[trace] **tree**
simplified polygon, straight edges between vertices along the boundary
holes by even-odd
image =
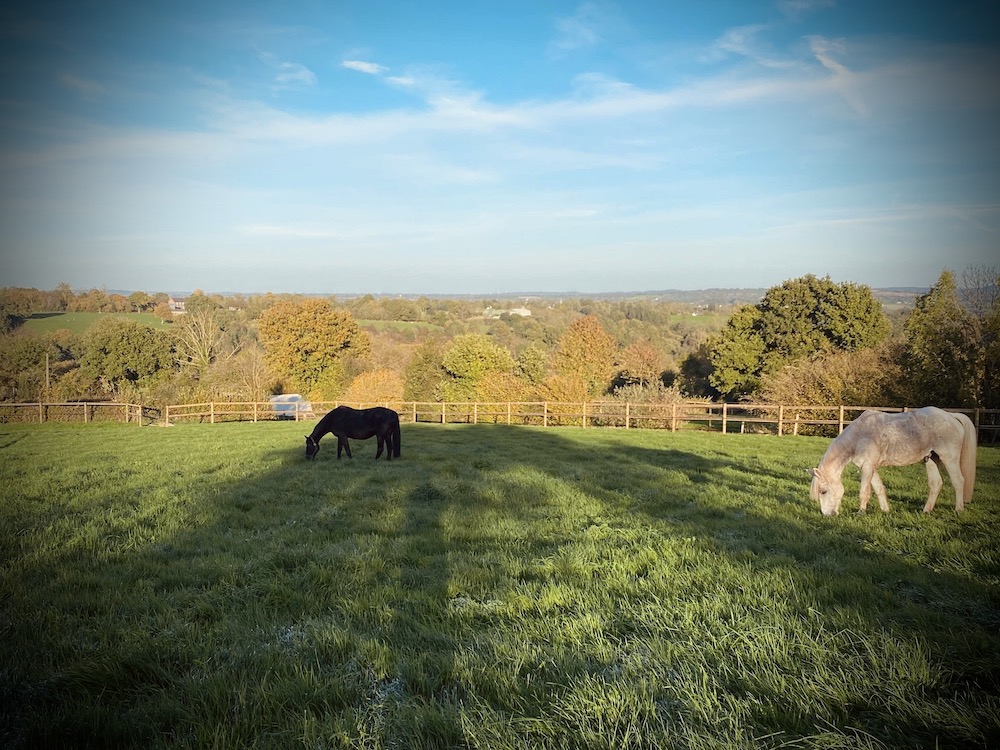
[[[997,267],[981,265],[967,268],[963,273],[961,291],[965,302],[969,310],[976,318],[980,327],[982,361],[979,376],[980,384],[978,398],[978,405],[983,408],[1000,408],[1000,271]]]
[[[501,373],[511,374],[514,369],[514,360],[509,350],[496,344],[487,336],[480,334],[464,334],[456,337],[446,351],[442,360],[442,364],[447,376],[441,387],[441,394],[444,401],[465,401],[478,399],[477,386],[487,375]]]
[[[946,269],[928,292],[917,299],[913,310],[905,321],[906,353],[905,358],[912,400],[921,405],[931,404],[946,407],[974,407],[977,402],[981,357],[982,335],[976,318],[963,307],[960,301],[954,274]]]
[[[584,384],[589,395],[594,396],[606,392],[611,382],[612,371],[617,347],[614,340],[605,330],[597,318],[591,314],[577,320],[568,327],[558,342],[554,356],[554,366],[558,373],[577,379]]]
[[[648,340],[641,340],[631,344],[620,353],[618,360],[618,374],[615,381],[617,387],[632,385],[648,386],[659,382],[664,369],[662,354],[654,348]]]
[[[750,394],[759,386],[762,377],[788,364],[823,351],[855,351],[876,345],[888,337],[890,327],[881,305],[868,287],[851,283],[835,283],[828,279],[807,275],[770,288],[760,303],[736,310],[723,331],[710,342],[710,358],[713,368],[710,383],[728,398]]]
[[[0,336],[0,397],[14,397],[19,400],[26,401],[38,400],[44,387],[45,379],[45,355],[48,348],[46,339],[32,331],[20,329],[11,334]]]
[[[206,306],[200,306],[180,317],[174,332],[177,339],[178,360],[181,365],[193,367],[202,376],[221,353],[225,335],[217,308]]]
[[[538,344],[533,342],[519,352],[515,361],[515,371],[518,377],[529,385],[536,385],[542,382],[546,375],[548,358],[544,349]]]
[[[404,396],[406,400],[430,402],[436,400],[440,394],[441,383],[449,376],[441,363],[444,353],[443,345],[439,341],[431,340],[422,344],[415,349],[404,371]]]
[[[334,309],[330,302],[323,299],[308,298],[300,301],[282,300],[265,309],[259,321],[259,336],[265,352],[265,359],[272,372],[280,378],[286,378],[295,389],[324,398],[335,397],[339,391],[343,374],[343,359],[349,354],[363,356],[371,350],[370,340],[347,311]]]
[[[893,341],[886,341],[876,347],[851,352],[841,351],[821,353],[811,358],[804,358],[764,376],[758,393],[762,400],[769,403],[829,405],[834,406],[852,404],[875,404],[889,406],[906,406],[905,381],[901,345]]]
[[[271,388],[273,381],[264,359],[263,349],[256,343],[252,343],[232,355],[213,363],[209,371],[209,378],[215,391],[228,398],[253,401],[264,400]]]
[[[344,393],[342,398],[346,401],[373,404],[392,404],[403,400],[403,380],[397,372],[390,369],[384,368],[363,372],[354,378]]]
[[[85,377],[100,379],[107,390],[115,393],[126,383],[141,385],[143,381],[163,372],[168,372],[172,369],[175,359],[172,339],[168,334],[133,320],[107,316],[94,324],[86,333],[84,339],[84,352],[81,362]]]

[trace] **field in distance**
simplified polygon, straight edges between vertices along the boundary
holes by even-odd
[[[86,330],[100,319],[106,317],[118,317],[137,321],[155,327],[165,327],[170,325],[151,313],[109,313],[87,312],[53,312],[51,313],[35,313],[25,320],[23,327],[41,333],[48,333],[62,329],[66,329],[77,335],[82,335]]]
[[[948,484],[931,516],[920,513],[927,489],[922,465],[883,470],[893,512],[856,515],[857,471],[849,472],[843,515],[825,519],[808,499],[808,474],[830,441],[818,438],[634,430],[404,424],[401,460],[375,462],[375,441],[353,441],[354,460],[336,459],[336,441],[327,437],[315,462],[304,459],[303,423],[180,424],[169,429],[126,424],[0,426],[0,623],[0,744],[13,748],[53,746],[175,747],[560,748],[857,748],[1000,747],[1000,449],[981,447],[977,494],[965,514],[955,514]]]

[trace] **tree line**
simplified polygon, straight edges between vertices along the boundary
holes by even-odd
[[[903,314],[888,315],[869,287],[808,275],[771,287],[756,304],[736,305],[699,318],[690,306],[649,299],[533,300],[531,316],[505,313],[503,301],[360,296],[347,299],[298,295],[219,296],[196,292],[187,298],[183,315],[168,310],[166,293],[137,292],[127,296],[92,290],[76,293],[65,283],[50,291],[19,288],[0,289],[0,398],[23,401],[122,400],[153,405],[210,400],[264,400],[273,393],[298,392],[314,400],[393,401],[581,401],[610,398],[642,402],[699,398],[809,404],[937,405],[994,408],[1000,405],[997,376],[1000,360],[1000,308],[997,270],[974,266],[958,277],[949,269]],[[161,328],[122,314],[104,316],[82,334],[61,330],[41,335],[23,324],[34,312],[148,312],[170,322]]]

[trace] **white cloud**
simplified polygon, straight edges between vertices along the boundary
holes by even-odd
[[[839,40],[832,40],[817,36],[809,37],[810,48],[814,56],[821,65],[832,73],[831,79],[832,85],[857,114],[867,117],[870,113],[870,109],[859,93],[858,84],[859,77],[850,70],[846,66],[835,59],[834,55],[844,53],[845,49],[844,43]]]
[[[278,68],[278,72],[275,79],[278,87],[290,87],[298,85],[314,85],[317,81],[315,74],[307,67],[298,63],[284,62],[279,64]]]
[[[345,60],[341,62],[341,67],[372,75],[380,75],[386,72],[388,68],[382,65],[376,63],[358,60]]]

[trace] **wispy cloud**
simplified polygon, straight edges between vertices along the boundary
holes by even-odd
[[[299,63],[283,62],[278,65],[278,72],[274,80],[279,87],[293,87],[301,85],[311,86],[317,83],[316,75],[307,67]]]
[[[858,87],[858,76],[833,57],[839,53],[843,53],[845,49],[843,42],[836,40],[832,40],[819,36],[814,36],[809,39],[811,50],[817,61],[825,68],[831,72],[831,83],[834,88],[857,114],[867,117],[870,113],[870,109],[861,96]]]
[[[345,60],[341,62],[341,67],[372,75],[380,75],[388,71],[387,67],[373,62],[357,60]]]
[[[57,75],[57,80],[60,85],[73,91],[85,99],[95,99],[107,92],[106,88],[101,84],[95,81],[83,78],[68,72],[62,72]]]
[[[304,65],[299,63],[279,60],[274,54],[268,52],[261,52],[258,56],[262,61],[274,70],[272,87],[279,90],[283,89],[298,88],[304,86],[314,86],[317,82],[317,78],[314,72]]]
[[[795,67],[798,63],[794,59],[783,57],[772,49],[762,37],[769,28],[768,24],[752,24],[729,29],[714,42],[708,57],[713,58],[723,57],[727,55],[735,55],[746,58],[764,67],[773,68],[786,68]]]
[[[556,35],[549,48],[556,53],[566,53],[593,47],[607,41],[608,37],[619,33],[623,25],[621,18],[614,6],[595,2],[585,2],[578,7],[573,14],[556,20]]]

